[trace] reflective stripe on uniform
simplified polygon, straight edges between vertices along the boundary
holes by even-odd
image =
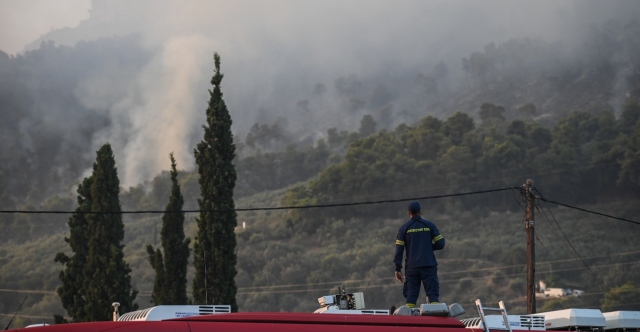
[[[404,246],[405,244],[405,242],[400,240],[396,240],[396,245],[399,245]]]
[[[434,238],[433,239],[434,242],[436,242],[444,238],[443,237],[442,235],[441,235],[439,235]]]

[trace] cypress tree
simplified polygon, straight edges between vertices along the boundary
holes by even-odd
[[[124,261],[123,247],[124,227],[119,199],[119,181],[112,151],[108,143],[98,150],[91,177],[85,178],[78,190],[78,200],[79,206],[69,222],[71,235],[68,241],[75,254],[70,258],[61,253],[56,256],[56,260],[66,265],[66,270],[59,275],[63,284],[58,291],[64,306],[74,321],[90,321],[111,320],[113,310],[111,303],[119,301],[121,313],[135,310],[139,307],[133,303],[138,291],[132,291],[130,283],[130,268]]]
[[[147,247],[150,262],[156,273],[153,290],[152,297],[153,302],[157,305],[169,304],[180,305],[187,304],[186,283],[188,258],[190,253],[189,248],[190,238],[185,239],[184,228],[184,212],[177,213],[172,211],[182,211],[184,201],[177,178],[178,174],[174,157],[170,153],[171,167],[170,175],[172,184],[171,194],[162,219],[163,221],[161,233],[161,239],[164,256],[160,249],[154,249],[150,243]]]
[[[67,311],[68,315],[75,321],[88,321],[88,316],[85,307],[86,303],[84,290],[82,286],[83,278],[83,272],[86,265],[88,253],[87,228],[87,221],[84,212],[91,212],[91,200],[90,189],[92,181],[92,176],[84,179],[82,183],[78,185],[77,194],[77,198],[78,206],[75,213],[71,216],[68,222],[70,233],[70,237],[64,239],[70,246],[74,254],[70,257],[61,252],[57,253],[54,260],[64,265],[65,269],[59,273],[59,278],[62,282],[62,286],[57,288],[57,292],[61,300],[63,306]]]
[[[204,138],[197,146],[194,152],[200,178],[201,197],[197,200],[201,211],[197,219],[198,231],[194,244],[194,256],[195,276],[193,282],[193,295],[195,303],[228,304],[232,306],[232,311],[237,311],[236,295],[237,289],[235,282],[237,257],[235,252],[236,244],[235,228],[237,224],[233,194],[236,178],[236,172],[232,162],[235,156],[235,147],[231,130],[232,121],[222,96],[220,86],[223,76],[220,70],[220,55],[214,54],[215,73],[211,80],[214,89],[209,91],[210,97],[208,107],[206,111],[207,123],[204,127]]]
[[[154,250],[151,244],[147,244],[147,251],[149,255],[149,259],[150,263],[156,274],[154,280],[153,290],[151,295],[152,301],[155,305],[172,304],[167,299],[167,293],[166,289],[167,283],[165,277],[166,276],[163,256],[161,251],[158,249]]]

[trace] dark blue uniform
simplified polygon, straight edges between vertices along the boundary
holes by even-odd
[[[396,271],[401,271],[402,267],[403,252],[406,251],[405,270],[405,281],[403,291],[406,301],[407,306],[414,307],[418,298],[421,282],[423,285],[429,302],[439,302],[439,285],[437,275],[437,262],[434,253],[435,250],[443,249],[445,245],[445,240],[435,225],[428,220],[422,219],[420,215],[415,215],[408,221],[400,227],[396,241],[396,250],[394,260]]]

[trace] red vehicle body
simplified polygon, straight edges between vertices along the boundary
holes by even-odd
[[[159,321],[130,321],[73,323],[13,330],[27,332],[97,332],[102,331],[125,332],[131,331],[144,332],[193,332],[220,331],[239,332],[243,331],[274,332],[300,331],[309,332],[339,332],[343,331],[354,332],[374,332],[391,331],[395,332],[414,331],[437,332],[483,332],[483,330],[466,328],[460,320],[450,317],[411,316],[385,315],[321,314],[299,313],[254,313],[236,313],[195,316]]]

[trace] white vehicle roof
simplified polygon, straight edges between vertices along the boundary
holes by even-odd
[[[640,328],[640,312],[636,311],[616,311],[614,312],[609,312],[603,313],[606,323],[605,329],[628,329],[626,328],[636,329]]]
[[[508,315],[507,318],[512,330],[534,330],[545,331],[545,317],[539,314],[534,315]],[[485,318],[489,329],[494,330],[508,330],[501,315],[486,315]],[[475,318],[461,319],[465,327],[472,329],[484,329],[480,316]]]
[[[597,309],[567,309],[541,313],[536,314],[545,316],[546,326],[547,329],[561,329],[569,327],[605,327],[605,319],[601,311]]]
[[[231,312],[231,305],[161,305],[124,314],[119,317],[118,321],[156,321],[168,319],[212,314],[227,313]]]

